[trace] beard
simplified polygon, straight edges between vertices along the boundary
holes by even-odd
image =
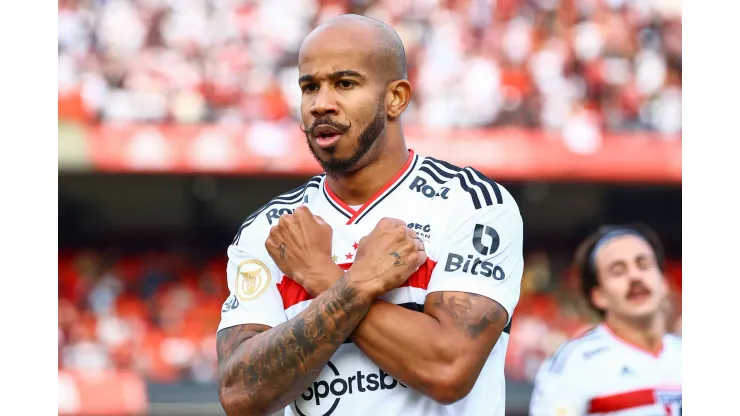
[[[351,125],[343,125],[335,122],[327,117],[318,118],[314,122],[311,128],[304,131],[309,149],[314,157],[329,177],[336,178],[347,176],[356,166],[371,150],[386,127],[387,121],[387,117],[383,109],[383,101],[381,100],[380,105],[375,116],[371,122],[359,135],[357,146],[353,153],[350,157],[343,159],[331,157],[327,160],[322,160],[313,147],[310,140],[313,130],[317,126],[323,124],[329,125],[335,128],[341,133],[345,133]],[[324,150],[331,155],[336,150],[333,148]]]

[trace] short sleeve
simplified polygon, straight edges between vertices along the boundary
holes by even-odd
[[[230,295],[222,306],[221,319],[218,330],[242,324],[259,324],[274,327],[286,321],[286,317],[281,296],[277,288],[276,270],[267,259],[261,258],[246,251],[244,247],[232,245],[228,249],[227,279]]]
[[[510,320],[519,298],[523,267],[523,223],[518,207],[510,196],[504,203],[483,207],[465,215],[448,215],[450,221],[447,227],[448,231],[438,249],[438,262],[432,273],[427,293],[442,291],[455,291],[472,293],[488,297],[502,305],[506,310]]]
[[[585,416],[589,400],[583,392],[582,384],[592,378],[583,373],[582,363],[572,359],[567,361],[567,365],[559,366],[553,366],[552,358],[543,363],[536,376],[530,404],[530,416]]]

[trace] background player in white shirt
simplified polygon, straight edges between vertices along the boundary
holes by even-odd
[[[531,416],[574,416],[604,414],[652,416],[681,415],[681,342],[679,337],[666,333],[666,317],[664,305],[667,301],[668,285],[663,273],[664,258],[662,245],[655,233],[647,227],[640,225],[602,227],[581,244],[576,253],[576,263],[581,279],[583,292],[590,303],[604,318],[604,322],[579,337],[567,342],[548,360],[543,364],[536,378],[530,409]]]
[[[341,16],[321,25],[306,38],[299,54],[302,117],[309,148],[327,173],[313,178],[302,187],[277,197],[247,219],[229,249],[227,276],[231,295],[224,305],[217,340],[219,363],[219,396],[227,415],[269,414],[288,406],[298,415],[504,415],[505,394],[504,367],[510,318],[518,301],[522,272],[522,218],[510,193],[472,168],[462,169],[435,159],[422,157],[407,149],[399,119],[411,97],[402,43],[393,29],[380,22],[360,16]]]

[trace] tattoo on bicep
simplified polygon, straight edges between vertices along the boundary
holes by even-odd
[[[285,258],[286,246],[284,245],[286,244],[281,242],[279,246],[278,245],[278,249],[280,253],[280,258],[283,259]]]
[[[456,326],[465,332],[470,338],[474,339],[478,337],[492,324],[506,319],[506,312],[498,302],[492,301],[487,297],[475,294],[465,293],[453,293],[437,292],[429,295],[432,299],[433,305],[455,320]]]
[[[394,266],[399,267],[405,265],[405,263],[401,258],[400,254],[397,252],[393,252],[389,254],[395,258],[394,265]]]

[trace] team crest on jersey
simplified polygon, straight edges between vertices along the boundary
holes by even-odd
[[[251,259],[238,264],[235,282],[235,292],[239,299],[246,301],[255,299],[261,295],[267,288],[271,280],[271,274],[268,268],[262,261]]]

